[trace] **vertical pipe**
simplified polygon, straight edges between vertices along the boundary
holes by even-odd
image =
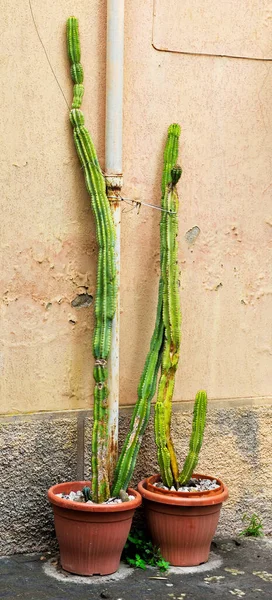
[[[108,462],[110,483],[112,481],[113,471],[116,463],[118,450],[118,420],[119,398],[119,340],[120,318],[120,252],[121,218],[120,200],[111,198],[109,196],[118,196],[122,186],[122,141],[123,119],[123,69],[124,47],[124,0],[107,0],[107,42],[106,77],[106,119],[105,142],[105,164],[107,192],[112,209],[113,217],[116,230],[116,238],[115,253],[117,277],[117,301],[116,312],[112,327],[112,343],[109,364],[109,419],[108,423],[109,443],[109,458]]]
[[[122,127],[123,121],[122,117],[123,107],[123,67],[124,45],[124,0],[107,0],[107,54],[106,77],[106,173],[112,175],[122,175]]]

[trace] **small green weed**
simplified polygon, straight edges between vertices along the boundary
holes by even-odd
[[[165,572],[169,568],[169,563],[163,558],[159,549],[154,547],[150,539],[143,530],[136,529],[130,533],[123,551],[122,559],[132,566],[144,569],[148,566],[157,567],[161,572]]]
[[[241,536],[262,537],[264,536],[262,519],[255,513],[254,513],[250,516],[244,513],[242,520],[245,524],[246,522],[246,527],[241,531],[239,535]]]

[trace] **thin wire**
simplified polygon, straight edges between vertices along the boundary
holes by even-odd
[[[136,209],[138,215],[139,214],[141,206],[141,202],[136,200],[121,198],[121,201],[123,201],[127,204],[131,206],[131,208],[127,210],[123,209],[122,213],[123,212],[126,213],[130,212],[135,209]]]
[[[58,80],[53,68],[46,49],[42,39],[39,32],[32,7],[31,0],[29,0],[29,5],[32,18],[34,26],[40,42],[44,51],[46,58],[52,73],[59,88],[67,106],[69,111],[70,109],[68,102],[61,86]],[[128,203],[132,205],[132,208],[137,208],[139,213],[139,211],[142,205],[161,211],[166,212],[169,214],[176,214],[175,211],[168,210],[163,208],[144,201],[140,201],[131,199],[126,197],[118,196],[110,196],[106,196],[111,199],[121,200]],[[81,170],[82,169],[86,168],[87,164],[91,164],[100,172],[105,176],[107,176],[98,165],[94,161],[90,160],[81,166]]]
[[[129,203],[136,206],[134,207],[136,208],[140,208],[142,204],[143,205],[163,212],[167,212],[169,214],[178,214],[174,211],[172,211],[158,206],[147,202],[142,200],[136,200],[126,197],[110,195],[106,196],[110,199],[120,200]]]
[[[178,214],[174,211],[172,211],[158,206],[147,202],[142,200],[136,200],[126,197],[124,197],[120,195],[109,195],[107,194],[108,199],[120,200],[132,205],[132,209],[137,207],[138,211],[138,213],[142,205],[170,214]],[[93,160],[89,160],[80,167],[81,170],[85,168],[89,164],[93,165],[99,172],[103,174],[104,178],[108,176],[103,171]],[[127,211],[125,212],[129,212],[131,211]]]
[[[137,210],[137,214],[139,214],[140,208],[139,206],[137,209],[137,205],[131,205],[131,204],[127,202],[127,203],[132,207],[127,209],[125,208],[122,209],[122,213],[127,214],[130,212],[135,210],[136,208]]]
[[[31,14],[35,29],[39,39],[44,51],[46,58],[51,70],[53,75],[60,90],[67,106],[69,111],[70,109],[69,105],[62,88],[58,80],[51,63],[46,49],[39,32],[38,29],[34,15],[32,6],[31,1],[32,0],[29,0],[29,5]]]
[[[67,106],[69,111],[70,109],[69,105],[62,88],[58,80],[51,63],[46,49],[39,32],[32,7],[31,0],[29,0],[29,5],[32,18],[34,26],[40,42],[44,51],[46,58],[52,73],[59,88]],[[138,200],[134,200],[130,198],[119,196],[110,196],[106,196],[111,199],[121,200],[130,204],[139,211],[142,205],[170,214],[178,214],[174,211],[168,210],[150,203],[143,201]],[[81,169],[86,168],[87,164],[91,164],[100,172],[105,176],[105,174],[100,168],[94,161],[90,160],[85,163],[81,166]]]

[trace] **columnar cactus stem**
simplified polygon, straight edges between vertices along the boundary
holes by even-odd
[[[197,463],[202,443],[205,424],[207,401],[206,392],[198,392],[195,399],[193,423],[189,451],[181,474],[179,474],[177,461],[170,432],[172,407],[172,399],[174,390],[175,376],[179,360],[181,317],[179,294],[178,247],[177,239],[178,231],[178,198],[176,190],[176,185],[181,175],[181,168],[175,165],[178,155],[178,143],[180,132],[179,126],[174,124],[169,127],[167,141],[164,154],[164,167],[162,181],[162,206],[166,212],[162,212],[161,225],[161,278],[163,286],[163,303],[164,345],[162,359],[162,369],[159,383],[158,396],[155,408],[155,437],[158,454],[158,460],[163,481],[168,487],[181,485],[189,480]]]
[[[162,285],[160,282],[159,291],[159,296],[155,326],[151,341],[149,353],[148,353],[138,388],[138,399],[135,405],[130,425],[129,431],[126,438],[116,467],[112,491],[112,495],[118,495],[121,489],[126,489],[132,475],[143,436],[149,419],[151,402],[156,389],[158,371],[161,363],[161,355],[164,332],[164,326],[162,316]]]
[[[108,498],[110,492],[109,487],[107,459],[108,455],[108,444],[107,429],[108,411],[107,362],[110,350],[112,321],[114,316],[116,303],[116,273],[114,255],[115,233],[111,212],[106,193],[105,181],[99,164],[94,146],[89,133],[85,126],[83,113],[79,110],[84,92],[83,83],[83,69],[80,63],[80,49],[78,29],[78,20],[74,17],[69,17],[67,24],[67,38],[68,54],[71,64],[71,74],[74,84],[73,104],[70,113],[70,119],[73,129],[75,146],[84,172],[87,190],[90,195],[92,207],[95,215],[97,240],[99,248],[98,256],[97,282],[95,308],[95,327],[93,343],[93,352],[95,360],[93,375],[95,380],[94,397],[94,421],[92,439],[92,499],[97,502],[102,502]]]
[[[195,400],[192,430],[189,447],[189,452],[185,460],[183,468],[178,480],[181,485],[187,482],[191,477],[198,462],[199,454],[202,444],[206,420],[207,400],[207,395],[205,391],[199,391],[196,396]]]
[[[161,221],[161,277],[163,285],[163,318],[165,333],[164,346],[162,360],[162,368],[155,411],[155,435],[158,452],[158,460],[163,480],[171,488],[174,476],[175,482],[178,477],[178,467],[170,432],[172,405],[172,398],[174,389],[175,375],[179,358],[181,318],[179,295],[179,274],[177,258],[178,247],[177,243],[178,223],[177,213],[178,209],[178,196],[176,190],[176,184],[181,175],[181,168],[176,166],[178,154],[178,142],[181,128],[174,123],[168,130],[168,136],[164,154],[164,166],[162,182],[162,205],[163,210]]]
[[[178,167],[174,168],[178,155],[178,141],[180,133],[180,126],[175,124],[170,126],[168,134],[168,140],[164,155],[164,168],[162,182],[163,207],[166,212],[162,211],[161,230],[161,254],[162,274],[159,285],[159,292],[156,323],[144,369],[138,388],[138,399],[134,409],[130,428],[117,465],[112,494],[117,495],[121,488],[126,488],[132,475],[142,438],[149,418],[151,402],[155,392],[158,372],[161,362],[162,349],[164,344],[164,356],[166,361],[166,323],[173,328],[172,336],[177,349],[179,348],[180,331],[179,304],[178,283],[175,279],[176,275],[172,273],[172,263],[177,261],[177,247],[172,248],[172,243],[177,233],[177,219],[178,201],[175,186],[181,174],[181,169]],[[174,452],[170,434],[171,411],[170,406],[173,390],[167,398],[172,385],[169,381],[164,405],[163,390],[157,405],[158,414],[163,411],[165,416],[160,421],[157,431],[157,440],[160,432],[163,437],[159,444],[159,456],[165,456],[164,447],[174,460]],[[161,469],[167,461],[166,456],[165,461],[160,460]],[[173,356],[173,365],[177,364],[177,358]],[[170,243],[171,249],[167,254],[167,247]],[[167,240],[170,234],[171,240]],[[170,274],[170,280],[168,276],[168,270]],[[173,379],[172,373],[170,379]]]

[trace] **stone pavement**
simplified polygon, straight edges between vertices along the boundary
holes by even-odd
[[[145,572],[122,565],[118,573],[107,577],[77,577],[62,571],[58,565],[58,557],[48,554],[17,555],[0,558],[0,598],[4,600],[46,600],[98,600],[102,599],[117,600],[229,600],[233,598],[248,600],[272,600],[272,538],[258,539],[246,538],[228,539],[214,538],[209,563],[193,568],[172,568],[165,574],[161,574],[155,569],[148,568]]]

